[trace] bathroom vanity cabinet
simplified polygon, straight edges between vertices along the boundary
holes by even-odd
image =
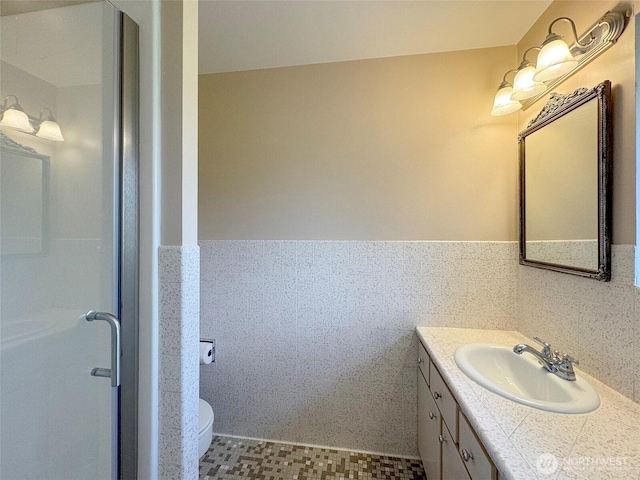
[[[418,447],[427,478],[431,480],[437,479],[448,480],[497,480],[498,472],[482,445],[437,368],[430,358],[424,346],[419,341],[418,370]]]

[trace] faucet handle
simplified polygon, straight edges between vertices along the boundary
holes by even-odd
[[[550,348],[551,346],[549,343],[542,339],[536,336],[532,338],[534,339],[533,340],[542,345],[545,347],[546,347]]]
[[[542,351],[543,356],[547,357],[551,357],[552,352],[551,349],[551,345],[547,342],[536,336],[537,337],[533,337],[534,341],[535,341],[544,347]]]
[[[573,369],[573,364],[578,365],[579,361],[567,354],[563,354],[560,361],[557,365],[557,375],[561,378],[571,381],[575,381],[576,377],[575,373]]]
[[[561,358],[563,362],[565,362],[568,364],[572,364],[579,365],[579,361],[576,359],[567,354],[563,354]]]

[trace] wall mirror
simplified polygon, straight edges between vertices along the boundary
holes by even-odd
[[[588,277],[609,282],[611,273],[610,235],[611,223],[611,144],[612,135],[611,118],[611,86],[608,80],[591,89],[581,88],[569,95],[551,94],[551,98],[540,113],[518,137],[520,158],[520,264]]]
[[[49,226],[48,202],[49,196],[49,157],[38,153],[33,149],[21,145],[0,132],[0,251],[1,255],[34,255],[46,253],[48,248]]]

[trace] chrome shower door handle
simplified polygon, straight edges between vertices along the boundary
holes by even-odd
[[[117,317],[112,314],[103,312],[97,312],[91,309],[85,316],[86,320],[90,322],[96,320],[100,320],[108,322],[111,328],[111,369],[95,368],[92,370],[91,375],[111,378],[111,387],[118,387],[120,384],[120,356],[121,352],[120,343],[120,323]]]

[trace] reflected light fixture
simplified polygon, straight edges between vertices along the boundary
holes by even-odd
[[[576,46],[582,49],[582,53],[584,53],[584,49],[593,43],[595,38],[591,32],[589,34],[589,39],[587,43],[581,43],[578,37],[575,24],[569,17],[561,17],[556,19],[550,24],[547,36],[542,45],[537,61],[537,68],[532,80],[540,82],[552,80],[564,75],[577,68],[578,62],[575,58],[570,50],[569,46],[560,35],[553,33],[552,28],[558,22],[563,20],[570,23]]]
[[[533,50],[540,50],[540,47],[535,46],[526,50],[523,56],[523,60],[517,70],[513,84],[513,93],[510,99],[519,101],[533,97],[545,91],[547,86],[544,83],[535,81],[533,77],[536,71],[536,66],[526,59],[527,53]]]
[[[29,118],[20,105],[18,99],[15,95],[10,94],[5,97],[3,107],[4,111],[0,122],[0,126],[10,127],[28,133],[32,133],[34,130],[30,123]],[[8,103],[9,97],[13,97],[14,101],[9,107]]]
[[[613,45],[619,38],[633,14],[631,8],[624,11],[608,11],[580,36],[577,35],[575,23],[568,17],[557,18],[549,25],[547,37],[540,47],[531,47],[525,51],[522,61],[517,69],[507,72],[495,98],[491,115],[503,115],[527,108],[553,88],[561,83]],[[553,32],[554,25],[561,21],[569,22],[575,42],[569,46],[561,36]],[[525,57],[533,49],[539,50],[535,65]],[[506,75],[516,70],[513,85],[506,81]]]
[[[41,110],[39,118],[31,116],[24,112],[20,105],[17,96],[10,94],[5,97],[3,106],[0,109],[2,116],[0,122],[0,126],[5,127],[9,127],[47,140],[64,142],[60,127],[54,118],[50,109],[46,108]],[[32,125],[37,125],[37,133],[34,133],[34,129]],[[14,99],[13,103],[8,104],[10,98]],[[45,111],[49,114],[44,116]]]
[[[491,113],[492,116],[499,116],[512,113],[522,108],[522,104],[517,100],[512,99],[513,91],[513,85],[506,80],[507,75],[518,70],[514,69],[506,72],[495,96],[494,103]]]
[[[58,124],[55,120],[50,109],[45,107],[40,113],[40,120],[38,130],[36,136],[49,140],[56,141],[64,141],[60,128]],[[43,120],[43,112],[48,111],[49,115]]]

